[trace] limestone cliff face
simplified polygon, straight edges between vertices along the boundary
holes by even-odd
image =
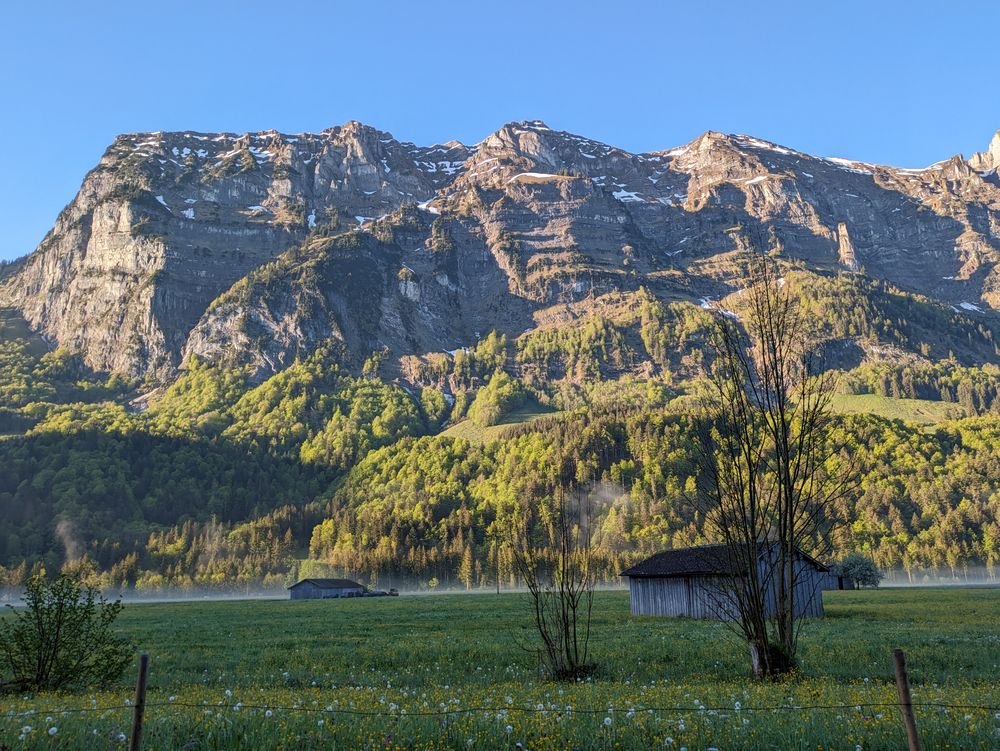
[[[837,231],[839,247],[839,256],[841,264],[848,270],[855,272],[861,270],[859,265],[846,223],[840,221]]]
[[[19,308],[33,325],[61,344],[83,352],[88,363],[97,369],[132,375],[168,376],[177,365],[189,333],[213,299],[239,279],[302,240],[316,227],[346,228],[391,211],[405,202],[426,201],[455,171],[469,151],[459,145],[425,148],[399,143],[377,130],[354,122],[316,135],[159,133],[122,136],[110,147],[38,249],[0,287],[1,304]]]
[[[641,288],[669,299],[717,298],[741,286],[724,254],[750,244],[766,243],[814,268],[860,271],[980,316],[1000,308],[1000,132],[985,152],[913,170],[812,156],[747,136],[708,132],[682,147],[638,155],[532,121],[508,124],[476,145],[414,146],[355,122],[317,134],[143,134],[118,137],[38,249],[0,283],[0,304],[20,309],[34,326],[59,343],[81,351],[94,368],[163,381],[190,356],[248,365],[261,374],[279,370],[298,355],[324,343],[353,365],[384,349],[394,356],[455,349],[494,328],[516,334],[596,296]]]

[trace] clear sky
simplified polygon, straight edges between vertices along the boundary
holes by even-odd
[[[248,131],[274,128],[289,133],[319,130],[354,118],[420,144],[458,139],[473,144],[509,120],[535,119],[636,152],[683,144],[707,129],[751,134],[813,153],[912,167],[983,149],[1000,125],[1000,4],[994,0],[823,0],[712,2],[463,0],[459,2],[367,0],[335,1],[144,2],[30,0],[4,3],[0,15],[0,257],[12,258],[33,250],[117,133],[154,130]]]

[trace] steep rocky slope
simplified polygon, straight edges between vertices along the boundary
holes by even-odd
[[[355,122],[314,135],[157,133],[121,136],[108,150],[42,244],[0,283],[0,304],[19,309],[38,331],[76,351],[95,369],[165,380],[189,357],[249,365],[259,376],[280,370],[301,353],[329,343],[355,368],[378,352],[390,366],[403,356],[469,346],[492,328],[514,335],[538,327],[566,325],[593,310],[610,294],[645,292],[661,300],[710,305],[742,286],[731,251],[764,244],[779,247],[789,263],[827,274],[843,271],[882,280],[994,325],[1000,304],[1000,137],[967,161],[957,156],[924,169],[904,169],[808,155],[750,137],[708,132],[686,145],[662,152],[634,154],[534,122],[510,123],[478,144],[417,147]]]
[[[317,225],[337,228],[341,221],[356,226],[361,217],[382,215],[405,202],[429,199],[468,154],[460,145],[426,148],[399,143],[374,129],[353,122],[315,135],[288,136],[272,132],[245,134],[156,133],[120,136],[85,179],[78,196],[59,216],[55,226],[38,248],[2,286],[2,302],[22,310],[30,322],[59,343],[82,351],[93,368],[132,375],[168,375],[176,366],[188,334],[213,299],[240,278],[303,239]]]

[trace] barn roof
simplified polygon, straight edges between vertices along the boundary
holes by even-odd
[[[351,580],[330,578],[305,578],[287,588],[292,589],[308,582],[321,589],[364,588],[362,585]]]
[[[621,573],[625,577],[663,577],[693,575],[731,574],[735,572],[738,563],[724,544],[715,544],[668,550],[656,554]],[[829,569],[797,548],[796,553],[823,572]]]

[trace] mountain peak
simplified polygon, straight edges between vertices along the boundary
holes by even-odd
[[[973,169],[987,172],[1000,167],[1000,128],[995,133],[988,146],[986,151],[974,153],[968,161],[969,166]]]
[[[322,134],[328,136],[377,136],[385,138],[392,138],[391,134],[383,132],[372,126],[357,120],[352,119],[341,125],[332,126],[322,131]]]

